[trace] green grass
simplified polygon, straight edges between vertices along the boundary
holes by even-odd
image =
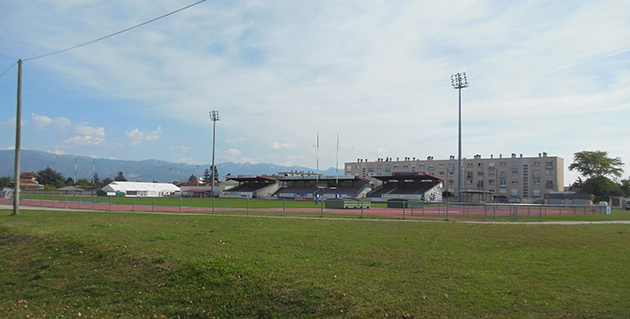
[[[630,276],[626,275],[630,257],[630,225],[500,225],[423,222],[297,219],[209,216],[155,215],[123,213],[37,211],[21,210],[20,216],[9,216],[10,210],[0,212],[0,313],[7,318],[61,317],[107,318],[149,317],[188,318],[366,317],[439,317],[462,318],[582,317],[619,318],[630,316]]]

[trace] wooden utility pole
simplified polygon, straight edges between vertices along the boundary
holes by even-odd
[[[17,61],[18,67],[17,100],[16,130],[15,158],[14,159],[15,164],[14,167],[14,183],[13,206],[13,215],[19,215],[20,181],[20,156],[21,134],[21,110],[22,76],[22,65],[23,61],[21,59]]]

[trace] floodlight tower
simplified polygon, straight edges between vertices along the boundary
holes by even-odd
[[[210,118],[213,122],[213,146],[212,153],[211,182],[211,196],[214,196],[215,170],[215,154],[216,126],[216,122],[220,120],[219,113],[218,111],[214,110],[209,113]]]
[[[453,88],[459,90],[459,117],[458,140],[458,202],[461,202],[462,182],[462,159],[461,155],[462,151],[461,132],[461,89],[468,87],[467,79],[465,71],[462,73],[456,73],[451,76],[451,81]]]

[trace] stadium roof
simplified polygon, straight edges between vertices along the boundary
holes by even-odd
[[[269,177],[264,176],[250,175],[239,175],[235,177],[230,177],[226,180],[234,180],[240,182],[277,182],[277,180]]]
[[[383,181],[398,180],[398,181],[403,180],[415,180],[420,181],[424,180],[429,179],[434,182],[437,181],[442,181],[442,179],[433,175],[422,172],[395,172],[387,174],[370,176]]]

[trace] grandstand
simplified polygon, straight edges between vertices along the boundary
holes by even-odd
[[[384,200],[396,198],[419,199],[430,202],[437,202],[442,201],[442,193],[443,189],[442,179],[432,175],[421,172],[397,172],[372,177],[382,181],[382,185],[367,194],[366,197],[371,197],[375,200]]]
[[[371,188],[368,180],[358,177],[354,177],[322,176],[310,174],[301,175],[280,173],[280,175],[273,176],[281,183],[281,188],[273,195],[277,198],[292,199],[315,199],[355,197],[363,197]]]
[[[277,191],[279,187],[279,183],[276,179],[265,176],[247,175],[239,175],[235,177],[229,177],[228,180],[237,181],[239,185],[227,191],[224,191],[219,194],[219,198],[267,198]]]

